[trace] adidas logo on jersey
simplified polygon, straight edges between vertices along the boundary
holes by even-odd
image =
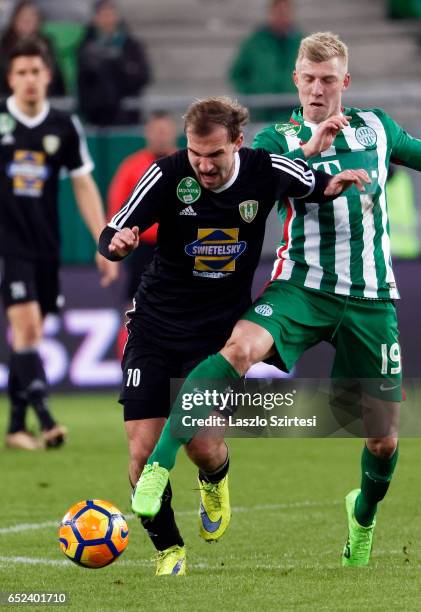
[[[4,145],[11,145],[15,144],[15,139],[12,134],[8,133],[10,134],[5,134],[1,140],[1,144]]]
[[[197,214],[192,207],[193,206],[187,206],[187,207],[180,211],[179,213],[180,217],[181,215],[186,216],[197,216]]]

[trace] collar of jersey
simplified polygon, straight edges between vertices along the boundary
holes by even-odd
[[[294,110],[291,117],[291,121],[294,123],[299,123],[305,125],[306,127],[313,128],[317,128],[318,124],[308,121],[304,120],[302,112],[302,107],[295,109]],[[350,115],[350,109],[344,108],[343,107],[341,114]]]
[[[31,117],[21,112],[18,107],[14,96],[10,96],[6,102],[9,113],[17,120],[28,128],[34,128],[38,126],[43,123],[47,116],[50,110],[50,104],[46,101],[42,110],[37,116]]]
[[[237,178],[239,173],[240,167],[240,157],[238,152],[236,152],[234,156],[234,171],[232,177],[224,184],[220,187],[219,188],[210,190],[211,191],[215,193],[219,193],[226,190],[227,189],[233,185]]]

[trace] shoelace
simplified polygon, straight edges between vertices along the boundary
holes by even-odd
[[[142,476],[142,490],[144,494],[155,494],[158,489],[164,489],[167,479],[166,475],[159,471],[159,465],[153,465],[151,466],[147,465],[145,470]]]
[[[353,557],[359,559],[366,559],[367,554],[370,550],[371,544],[371,537],[372,529],[358,529],[358,537],[354,543],[354,549],[352,552]]]
[[[176,547],[170,547],[169,549],[162,551],[158,551],[155,559],[153,560],[163,561],[169,556],[178,551]]]
[[[208,500],[211,507],[211,511],[216,511],[220,509],[220,495],[219,491],[218,484],[209,483],[201,482],[201,487],[208,495]]]

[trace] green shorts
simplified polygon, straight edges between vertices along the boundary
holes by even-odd
[[[368,300],[338,295],[311,289],[298,287],[287,281],[273,281],[242,318],[257,324],[267,330],[273,338],[276,348],[287,372],[293,367],[303,352],[322,341],[330,343],[336,350],[331,376],[335,379],[350,380],[364,380],[364,389],[371,395],[387,401],[402,401],[402,371],[396,311],[393,301]]]

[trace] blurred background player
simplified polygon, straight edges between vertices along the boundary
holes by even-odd
[[[51,41],[41,30],[42,22],[42,16],[39,8],[36,3],[29,0],[22,0],[16,4],[10,18],[10,20],[3,33],[0,43],[0,95],[10,94],[7,76],[7,59],[11,51],[19,41],[29,38],[37,37],[42,40],[47,49],[50,58],[52,75],[49,87],[48,94],[52,96],[61,96],[65,94],[65,86],[62,74],[55,58]]]
[[[153,162],[160,158],[174,153],[177,148],[177,129],[174,119],[167,111],[155,111],[150,116],[145,126],[144,131],[146,146],[123,161],[117,170],[109,189],[108,198],[108,217],[109,221],[117,213],[121,206],[128,198],[138,181]],[[154,225],[140,235],[139,247],[124,261],[126,272],[125,299],[131,308],[132,301],[140,282],[140,278],[146,266],[151,262],[156,242],[156,237],[158,225]],[[118,343],[118,350],[119,358],[122,358],[124,346],[127,339],[127,330],[124,324],[119,334]]]
[[[303,34],[294,24],[294,9],[292,0],[269,0],[266,23],[249,35],[242,43],[229,71],[229,77],[234,90],[241,94],[262,94],[295,93],[295,87],[293,82],[292,75],[299,46]],[[252,117],[256,120],[264,121],[279,120],[281,116],[279,109],[269,109],[253,111]]]
[[[78,90],[80,113],[92,125],[127,125],[139,123],[140,110],[126,110],[122,105],[123,98],[130,96],[138,96],[151,79],[150,67],[144,46],[141,42],[130,35],[128,28],[122,20],[116,5],[112,0],[99,0],[95,3],[93,17],[79,49],[78,66]]]
[[[38,349],[42,337],[44,315],[57,311],[60,299],[59,276],[59,240],[57,198],[59,172],[65,167],[70,175],[75,197],[81,214],[94,239],[98,237],[105,221],[100,196],[91,175],[93,166],[79,120],[74,116],[52,109],[46,97],[51,75],[48,51],[41,40],[24,38],[10,53],[7,66],[8,83],[13,95],[0,105],[0,251],[2,261],[2,274],[1,291],[11,332],[12,350],[8,389],[11,407],[10,423],[6,439],[7,446],[28,449],[39,448],[39,441],[25,430],[26,406],[32,405],[39,420],[42,433],[42,443],[48,446],[60,446],[64,440],[67,430],[56,423],[47,406],[47,380]],[[118,270],[103,257],[97,256],[97,263],[104,285],[115,279]]]

